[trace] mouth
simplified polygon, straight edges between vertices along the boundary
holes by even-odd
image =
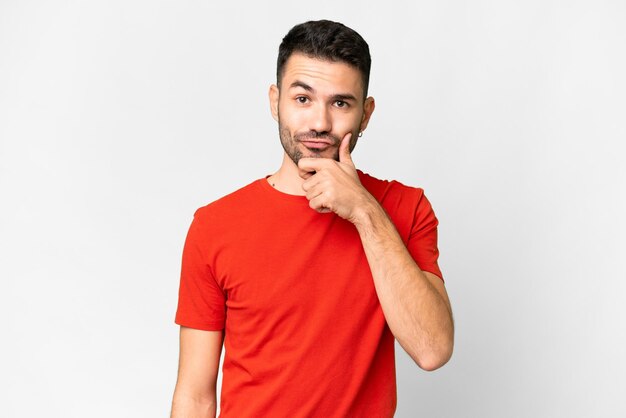
[[[310,140],[305,140],[303,141],[298,141],[301,143],[306,147],[310,149],[317,150],[323,150],[331,146],[332,145],[330,142],[326,141],[322,141],[316,140],[318,141]]]

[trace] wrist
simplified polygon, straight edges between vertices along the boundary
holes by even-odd
[[[368,193],[360,204],[356,206],[352,220],[352,222],[359,231],[368,230],[372,228],[377,216],[384,215],[384,210],[375,198]]]

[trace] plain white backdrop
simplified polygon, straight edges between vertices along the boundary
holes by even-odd
[[[424,188],[440,220],[440,262],[456,316],[456,352],[448,365],[432,374],[421,371],[397,345],[398,417],[626,417],[625,303],[626,174],[624,168],[626,129],[626,4],[622,1],[490,1],[318,2],[102,1],[0,1],[0,406],[1,417],[168,417],[178,361],[178,326],[174,324],[182,246],[194,209],[278,169],[282,154],[275,123],[269,113],[267,89],[275,79],[275,59],[281,38],[295,23],[322,18],[341,21],[361,33],[370,45],[373,61],[370,89],[378,104],[369,127],[353,154],[356,166],[373,175]]]

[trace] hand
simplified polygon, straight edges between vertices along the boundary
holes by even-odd
[[[360,208],[373,198],[360,182],[356,168],[351,158],[349,147],[352,134],[348,133],[343,137],[339,150],[339,162],[328,158],[300,158],[298,165],[300,172],[300,176],[306,180],[302,186],[308,200],[310,207],[321,213],[334,212],[341,217],[355,223]]]

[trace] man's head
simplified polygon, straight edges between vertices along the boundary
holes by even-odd
[[[338,159],[338,152],[341,139],[348,133],[352,133],[350,151],[354,148],[360,132],[364,130],[374,109],[374,99],[366,96],[368,87],[371,62],[368,45],[356,32],[339,23],[327,21],[301,23],[291,29],[280,45],[277,66],[277,85],[270,86],[270,103],[273,116],[278,122],[281,142],[286,153],[296,165],[301,157],[321,157]]]

